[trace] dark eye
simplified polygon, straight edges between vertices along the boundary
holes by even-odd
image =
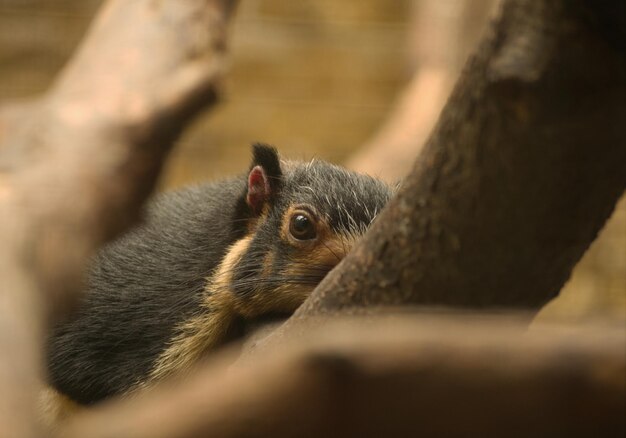
[[[316,232],[315,225],[312,219],[305,213],[301,212],[297,212],[291,216],[289,228],[290,233],[295,239],[302,240],[308,240],[316,238]]]

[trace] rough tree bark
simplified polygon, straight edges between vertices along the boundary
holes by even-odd
[[[48,317],[56,317],[77,294],[85,261],[101,243],[126,228],[137,219],[141,204],[153,187],[163,161],[174,139],[194,114],[215,100],[217,83],[225,67],[225,24],[235,1],[219,0],[194,0],[154,2],[146,0],[127,1],[117,0],[106,4],[79,51],[47,94],[31,102],[3,108],[0,112],[0,207],[3,216],[0,225],[0,273],[3,289],[0,299],[0,389],[0,424],[15,437],[39,436],[35,429],[35,399],[39,386],[44,321]]]
[[[362,241],[322,283],[296,313],[296,319],[353,306],[419,304],[473,307],[512,307],[537,309],[557,294],[573,268],[605,222],[626,184],[626,147],[623,127],[625,86],[624,25],[620,2],[506,0],[491,31],[466,67],[430,139],[400,191]]]

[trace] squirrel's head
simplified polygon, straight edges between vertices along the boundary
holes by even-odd
[[[217,276],[234,296],[238,313],[245,317],[256,317],[269,313],[284,313],[293,312],[330,270],[338,264],[374,220],[391,196],[391,188],[379,180],[321,161],[298,162],[280,160],[275,148],[258,144],[253,146],[253,160],[237,206],[233,222],[243,236],[229,250]]]

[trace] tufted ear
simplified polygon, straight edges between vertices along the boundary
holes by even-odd
[[[250,171],[248,175],[246,201],[247,205],[255,216],[260,214],[266,205],[272,204],[280,188],[282,173],[279,157],[276,149],[267,145],[258,143],[253,145],[253,159]]]

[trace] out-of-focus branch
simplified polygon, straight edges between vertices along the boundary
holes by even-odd
[[[413,77],[402,93],[395,107],[382,127],[345,165],[350,168],[360,172],[376,176],[391,183],[397,182],[409,172],[413,160],[420,152],[429,135],[454,84],[456,75],[446,69],[424,66]]]
[[[476,436],[489,437],[620,436],[626,428],[623,412],[626,393],[626,359],[624,331],[620,327],[538,328],[526,333],[522,319],[486,317],[437,317],[422,314],[406,317],[316,321],[315,328],[297,339],[285,338],[278,349],[255,356],[253,362],[230,367],[231,354],[217,358],[187,381],[159,387],[134,399],[104,405],[75,418],[67,424],[63,436],[70,438],[96,437],[161,438],[267,436]]]
[[[54,317],[76,298],[85,262],[97,246],[138,219],[141,203],[151,191],[169,148],[185,124],[202,108],[215,101],[218,82],[225,68],[225,29],[234,1],[220,0],[134,1],[112,0],[105,4],[82,46],[47,94],[29,103],[0,109],[0,242],[0,272],[3,288],[0,298],[0,389],[0,425],[17,437],[36,436],[34,411],[44,318]]]
[[[455,0],[421,0],[415,3],[414,17],[409,40],[411,62],[416,68],[415,73],[400,96],[396,105],[381,128],[346,164],[350,168],[394,182],[407,175],[411,168],[411,164],[423,147],[435,124],[468,55],[474,48],[478,38],[486,26],[487,18],[498,1],[490,0],[459,1]]]

